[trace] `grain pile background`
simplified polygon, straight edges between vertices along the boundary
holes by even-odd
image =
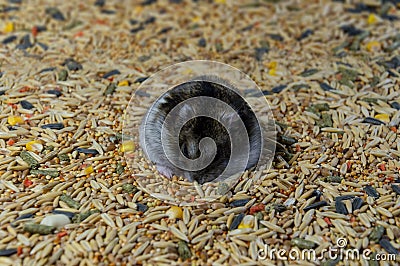
[[[399,264],[400,232],[399,142],[400,102],[399,75],[400,15],[398,1],[367,1],[363,4],[347,1],[178,1],[38,1],[10,0],[0,2],[0,102],[0,265],[207,265],[344,264],[342,260],[281,261],[258,258],[258,251],[265,247],[291,249],[315,248],[318,255],[325,248],[337,246],[337,238],[346,238],[348,249],[371,250],[372,254],[397,254],[397,261],[380,262],[382,266]],[[269,101],[284,135],[281,139],[288,149],[277,155],[276,163],[269,172],[246,173],[236,186],[223,197],[214,203],[188,207],[174,207],[145,193],[136,183],[124,161],[123,151],[135,149],[140,154],[137,143],[121,136],[123,114],[131,97],[146,77],[168,65],[191,59],[208,59],[227,63],[250,75],[260,87]],[[136,175],[157,174],[151,165],[138,159]],[[352,265],[379,265],[377,261],[361,259],[345,262]],[[252,183],[254,174],[260,181]]]

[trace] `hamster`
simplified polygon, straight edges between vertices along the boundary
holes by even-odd
[[[186,177],[190,182],[196,181],[200,184],[214,181],[223,174],[228,167],[229,176],[256,166],[261,154],[262,144],[261,128],[256,116],[244,98],[226,81],[213,76],[202,76],[176,86],[166,92],[157,99],[147,112],[141,124],[139,133],[140,145],[148,159],[154,163],[159,173],[169,178],[174,175]],[[165,133],[163,127],[166,123],[170,125],[170,132]],[[237,148],[236,141],[243,147],[248,147],[248,153],[245,148]]]

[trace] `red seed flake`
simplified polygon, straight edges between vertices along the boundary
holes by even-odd
[[[26,187],[30,187],[33,183],[30,179],[26,178],[25,178],[23,182],[23,185]]]
[[[66,231],[62,231],[57,234],[57,238],[60,239],[68,234]]]
[[[347,170],[349,171],[351,169],[352,163],[353,162],[349,161],[347,163]]]
[[[378,167],[381,171],[386,171],[386,168],[385,163],[381,163]]]
[[[33,29],[31,30],[33,37],[36,37],[38,33],[38,28],[35,26],[31,28]]]
[[[11,146],[15,144],[15,140],[14,139],[10,139],[6,142],[8,146]]]
[[[296,152],[300,152],[301,150],[301,148],[299,144],[297,144],[295,145],[296,151]]]
[[[261,211],[264,210],[265,207],[264,204],[261,203],[257,205],[251,207],[249,213],[251,215],[253,214]]]
[[[325,217],[324,220],[330,227],[332,224],[332,223],[329,217]]]
[[[24,253],[23,252],[22,246],[18,246],[17,249],[17,256],[19,256]]]
[[[84,33],[81,31],[77,32],[74,36],[75,38],[78,37],[83,37]]]

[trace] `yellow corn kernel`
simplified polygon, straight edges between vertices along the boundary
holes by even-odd
[[[118,86],[129,86],[129,82],[126,80],[122,80],[124,81],[120,81],[118,84]]]
[[[134,9],[134,13],[141,13],[143,9],[144,8],[140,6],[136,6]]]
[[[84,174],[88,175],[94,172],[93,166],[91,165],[87,167],[86,167],[83,172]]]
[[[192,22],[195,23],[199,22],[201,19],[199,16],[194,17],[192,18]]]
[[[368,51],[372,51],[376,49],[379,49],[380,47],[380,43],[377,41],[370,41],[372,42],[368,42],[366,46],[366,48]]]
[[[371,25],[371,24],[375,24],[378,20],[376,16],[377,15],[371,14],[368,16],[367,23]]]
[[[270,69],[276,69],[277,65],[278,65],[276,61],[272,61],[266,66]]]
[[[226,0],[214,0],[215,3],[222,4],[226,4]]]
[[[375,115],[375,118],[382,121],[387,123],[390,122],[390,118],[388,114],[379,114]]]
[[[183,217],[183,211],[181,207],[176,206],[172,206],[168,211],[166,211],[167,216],[168,214],[169,219],[182,219]]]
[[[37,152],[41,152],[43,149],[43,145],[39,142],[35,140],[33,141],[31,141],[26,144],[26,148],[28,151]]]
[[[272,76],[276,76],[276,69],[270,69],[268,72],[268,74]]]
[[[19,124],[23,124],[24,123],[24,119],[20,116],[9,116],[8,119],[8,123],[12,126]]]
[[[4,32],[6,33],[9,33],[14,31],[14,24],[13,22],[10,22],[6,23],[6,24],[4,28]]]
[[[238,229],[247,228],[253,228],[254,224],[254,216],[250,215],[246,215],[243,219],[241,223],[239,224]]]
[[[126,141],[122,143],[120,150],[121,152],[125,152],[134,151],[135,149],[135,145],[133,141]]]

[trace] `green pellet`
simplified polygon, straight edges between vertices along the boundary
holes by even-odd
[[[223,47],[221,43],[217,43],[215,46],[216,51],[218,52],[222,52],[223,51]]]
[[[217,193],[220,195],[224,195],[228,192],[230,188],[229,187],[226,183],[223,182],[219,184],[217,189]]]
[[[318,122],[317,120],[317,125],[320,127],[331,127],[333,126],[333,122],[330,114],[326,113],[322,113],[321,116],[321,118]]]
[[[347,86],[351,88],[355,85],[351,82],[355,81],[358,75],[358,72],[354,70],[342,67],[339,67],[339,73],[341,74],[341,78],[339,81],[339,83]]]
[[[92,209],[94,210],[89,210],[89,211],[76,214],[73,216],[72,221],[75,223],[79,223],[83,221],[90,216],[95,213],[99,213],[100,211],[96,209]]]
[[[129,193],[133,193],[137,192],[138,188],[137,190],[137,187],[132,184],[128,183],[123,185],[122,184],[122,188],[124,192]]]
[[[373,76],[372,80],[370,84],[371,87],[375,87],[380,81],[380,78],[377,76]]]
[[[66,81],[68,77],[68,71],[64,69],[62,70],[58,73],[58,80],[61,81]]]
[[[76,201],[74,200],[69,196],[65,194],[63,194],[60,196],[60,200],[64,202],[70,207],[75,209],[79,209],[80,208],[80,204]]]
[[[320,112],[323,111],[329,111],[330,109],[329,105],[327,103],[324,103],[320,104],[315,104],[311,106],[316,110]]]
[[[26,223],[24,226],[24,231],[27,232],[34,234],[39,233],[37,234],[45,235],[53,233],[53,232],[56,228],[57,227],[31,223]]]
[[[338,176],[327,176],[326,179],[327,182],[338,183],[340,183],[343,179],[342,177]]]
[[[181,240],[178,243],[178,253],[180,257],[184,260],[191,258],[192,255],[190,249],[188,245],[185,241]]]
[[[36,175],[42,175],[47,176],[54,177],[54,178],[59,176],[59,172],[55,170],[50,170],[34,169],[36,170],[31,170],[30,173]]]
[[[104,93],[104,95],[108,95],[113,94],[117,87],[118,86],[114,83],[112,83],[108,85]]]
[[[341,45],[335,47],[334,49],[333,47],[333,52],[336,54],[337,53],[343,49],[349,46],[351,44],[347,41],[344,42],[340,44]]]
[[[315,74],[319,72],[319,70],[317,69],[310,69],[303,71],[300,75],[300,76],[305,77],[307,77]]]
[[[311,87],[310,85],[306,84],[295,84],[297,85],[293,85],[291,88],[292,90],[297,91],[304,88],[305,89],[310,89]]]
[[[118,163],[116,169],[116,173],[118,174],[122,174],[123,173],[125,168],[124,167],[121,163]]]
[[[372,231],[369,237],[370,240],[376,242],[376,244],[380,240],[384,233],[385,229],[383,226],[379,225],[375,227]]]
[[[68,25],[64,27],[64,30],[68,30],[67,31],[72,29],[78,26],[83,24],[83,22],[75,20],[73,21]]]
[[[20,156],[22,159],[23,160],[28,164],[31,169],[35,169],[39,167],[39,162],[27,151],[21,151]]]
[[[370,98],[366,97],[368,98],[364,98],[360,100],[370,103],[375,103],[376,104],[377,103],[379,99],[377,98]]]
[[[70,161],[70,159],[68,155],[66,154],[59,154],[58,157],[60,160],[61,161]]]
[[[311,249],[315,247],[316,245],[317,244],[311,241],[299,238],[295,238],[291,240],[292,245],[299,247],[301,249]]]

